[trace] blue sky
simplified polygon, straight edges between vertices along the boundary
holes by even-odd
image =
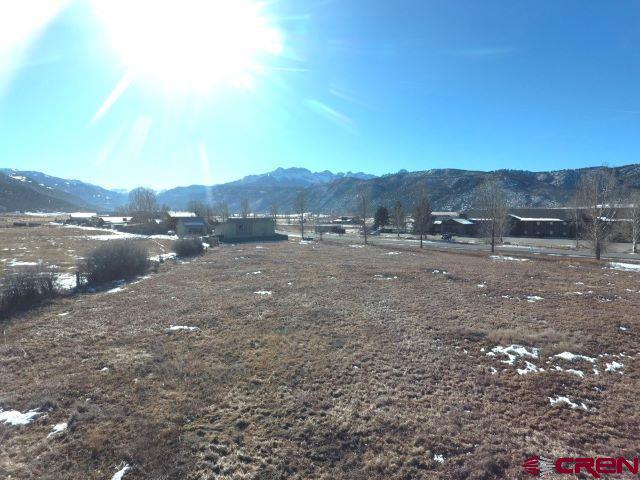
[[[640,7],[638,1],[528,0],[384,0],[282,0],[269,3],[262,11],[282,34],[282,53],[272,56],[259,54],[264,70],[253,78],[251,90],[221,83],[204,92],[167,92],[149,80],[134,80],[96,120],[97,113],[128,69],[118,52],[113,49],[103,23],[88,1],[70,1],[28,42],[20,57],[0,45],[0,53],[18,58],[11,68],[0,71],[0,166],[35,170],[112,187],[130,188],[140,185],[162,188],[200,183],[220,183],[281,167],[300,166],[313,170],[358,171],[382,174],[404,169],[458,168],[488,170],[503,168],[538,170],[636,163],[640,142]],[[10,22],[13,7],[4,7],[4,22]]]

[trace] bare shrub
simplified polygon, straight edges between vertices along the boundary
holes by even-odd
[[[116,280],[126,279],[130,279],[145,273],[149,267],[148,254],[147,248],[142,244],[133,240],[115,240],[113,241],[108,241],[91,251],[87,256],[84,267],[87,282],[91,285],[95,285]]]
[[[204,249],[202,242],[198,239],[179,239],[174,242],[172,246],[172,250],[179,256],[189,256],[200,255],[203,253]]]
[[[27,309],[38,305],[47,300],[52,298],[58,294],[56,282],[55,272],[41,267],[34,267],[25,269],[12,273],[6,272],[0,283],[1,287],[0,294],[0,319],[8,316],[18,310]]]

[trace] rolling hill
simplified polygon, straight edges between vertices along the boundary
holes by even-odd
[[[0,172],[0,212],[23,211],[47,211],[51,212],[60,211],[69,211],[84,210],[92,208],[81,199],[56,188],[40,184],[23,176],[16,174],[12,176]]]
[[[79,204],[94,210],[106,212],[112,211],[125,204],[128,199],[127,194],[110,190],[91,184],[77,180],[55,177],[36,171],[27,171],[4,168],[0,171],[15,179],[23,179],[27,183],[40,186],[45,188],[51,192],[61,192],[81,201]],[[39,209],[46,210],[45,205]]]

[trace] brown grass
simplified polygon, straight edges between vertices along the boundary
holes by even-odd
[[[27,427],[0,427],[0,474],[14,478],[109,479],[124,461],[135,467],[125,478],[250,479],[526,478],[519,465],[532,454],[557,455],[630,454],[640,433],[640,413],[635,401],[639,375],[635,334],[640,328],[638,274],[608,270],[597,264],[554,262],[494,262],[484,256],[426,252],[389,255],[387,249],[286,243],[218,247],[192,262],[170,265],[140,283],[127,285],[121,292],[80,295],[31,312],[7,325],[0,350],[0,407],[19,409],[47,405],[50,412]],[[541,348],[541,358],[531,361],[546,372],[520,375],[500,358],[485,355],[492,347],[514,343]],[[571,366],[548,357],[564,350],[596,357],[600,374],[595,376],[583,362]],[[563,395],[589,404],[589,411],[549,405],[548,396]],[[614,357],[625,365],[622,374],[604,373],[606,358],[597,355],[624,353],[634,358]],[[52,425],[72,418],[68,433],[56,439],[45,439]],[[585,377],[552,370],[554,365],[584,369]],[[194,326],[200,330],[166,332],[170,324]],[[531,294],[545,299],[534,303],[526,301]],[[435,462],[434,455],[444,455],[444,463]],[[273,295],[254,294],[263,289]]]

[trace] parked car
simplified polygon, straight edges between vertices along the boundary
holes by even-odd
[[[447,241],[452,241],[453,239],[453,235],[450,233],[444,233],[441,235],[441,239]]]

